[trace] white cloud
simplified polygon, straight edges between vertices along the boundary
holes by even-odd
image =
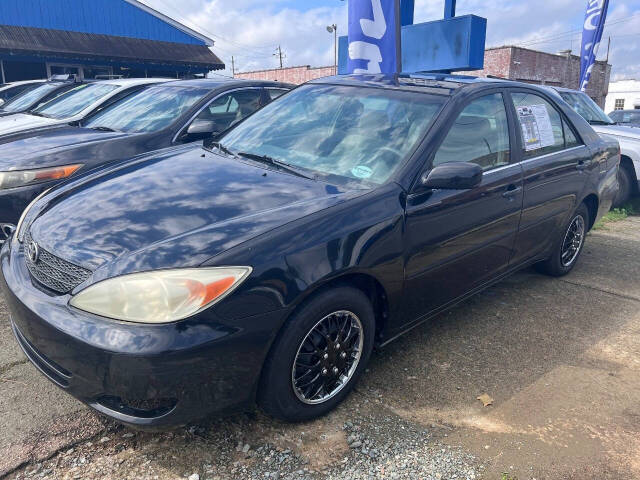
[[[280,44],[285,55],[284,66],[303,65],[321,66],[333,64],[333,36],[326,32],[326,25],[338,23],[340,34],[346,34],[347,16],[346,2],[336,0],[181,0],[180,4],[166,0],[144,0],[147,4],[189,25],[216,40],[214,51],[231,67],[231,55],[236,59],[236,70],[243,71],[278,67],[278,58],[272,55]],[[522,0],[458,0],[458,15],[474,13],[488,18],[487,46],[511,44],[553,52],[572,48],[575,54],[579,52],[586,0],[540,0],[535,2]],[[612,25],[605,30],[599,58],[606,57],[606,44],[608,36],[612,36],[611,60],[614,78],[626,78],[640,75],[640,0],[627,0],[623,3],[612,2],[609,13],[609,21]],[[444,1],[416,0],[416,22],[427,21],[442,18]]]

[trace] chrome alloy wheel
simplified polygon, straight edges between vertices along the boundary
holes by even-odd
[[[353,313],[349,311],[336,311],[322,318],[307,334],[299,347],[293,364],[291,376],[294,391],[298,399],[307,404],[320,404],[334,397],[349,383],[357,368],[362,354],[364,338],[362,325],[360,319]]]
[[[572,221],[567,231],[562,245],[561,256],[561,262],[564,267],[569,267],[576,259],[583,244],[586,230],[584,218],[580,215],[578,215]]]

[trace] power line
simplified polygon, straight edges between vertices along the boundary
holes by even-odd
[[[574,36],[578,36],[582,34],[583,29],[576,29],[556,34],[546,37],[542,37],[531,41],[519,43],[520,46],[524,46],[548,43],[555,41],[557,41],[570,38]],[[605,22],[605,28],[622,23],[632,20],[636,17],[640,16],[640,12],[636,12],[636,13],[630,16],[609,21]]]
[[[172,12],[172,17],[182,23],[194,25],[196,30],[198,30],[212,37],[214,37],[222,41],[246,50],[252,50],[258,54],[266,54],[259,49],[273,49],[272,45],[256,46],[244,45],[234,41],[230,40],[210,31],[198,24],[187,20],[183,17],[171,6],[163,0],[155,0],[161,3],[164,7]],[[220,49],[217,45],[214,47]]]

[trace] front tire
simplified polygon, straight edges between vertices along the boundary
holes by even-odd
[[[586,236],[590,223],[590,214],[585,204],[581,204],[570,218],[569,222],[565,225],[560,236],[554,245],[552,255],[546,260],[536,265],[537,269],[543,273],[553,276],[563,276],[569,273],[575,265],[583,249]]]
[[[373,309],[369,300],[361,291],[350,287],[339,287],[324,292],[316,296],[291,317],[276,341],[265,364],[258,392],[258,403],[265,412],[279,419],[295,422],[309,420],[325,414],[337,406],[349,393],[366,367],[374,344],[375,322]]]

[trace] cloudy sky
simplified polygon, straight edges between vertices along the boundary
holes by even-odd
[[[231,71],[231,56],[236,60],[236,72],[277,67],[279,61],[274,54],[279,44],[286,56],[284,66],[307,65],[320,66],[333,64],[333,36],[326,31],[326,25],[337,23],[340,35],[346,33],[346,2],[339,0],[179,0],[142,0],[146,4],[190,26],[215,40],[214,52],[223,59]],[[487,46],[516,45],[552,52],[573,48],[574,53],[579,53],[581,32],[587,0],[458,0],[457,15],[474,13],[488,18],[488,33]],[[606,58],[606,38],[611,37],[610,61],[615,79],[628,78],[640,78],[640,0],[610,0],[608,18],[599,57]],[[416,22],[442,18],[444,0],[416,0]]]

